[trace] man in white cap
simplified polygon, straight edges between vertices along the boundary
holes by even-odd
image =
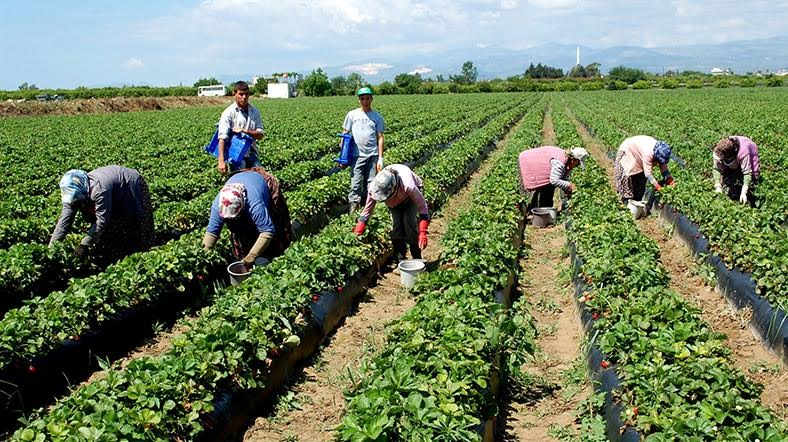
[[[226,222],[232,236],[234,255],[250,269],[256,264],[260,265],[268,261],[262,257],[269,247],[276,232],[274,224],[269,213],[271,202],[270,190],[263,176],[255,171],[244,171],[236,174],[229,178],[213,202],[211,207],[209,224],[202,243],[207,250],[213,248],[218,240],[223,226]]]
[[[576,191],[576,186],[568,180],[569,173],[579,165],[584,168],[588,154],[587,150],[581,147],[573,147],[567,151],[555,146],[543,146],[523,151],[519,156],[519,164],[523,188],[530,193],[530,197],[527,210],[539,207],[552,207],[554,194],[556,187],[568,194]]]
[[[423,181],[407,166],[400,164],[385,166],[374,178],[368,192],[366,204],[358,218],[358,222],[353,232],[359,235],[364,234],[366,223],[371,215],[377,202],[385,202],[391,214],[393,226],[391,236],[394,248],[396,262],[405,260],[406,246],[410,248],[411,254],[414,259],[421,259],[421,250],[427,247],[428,243],[429,210],[423,195]]]

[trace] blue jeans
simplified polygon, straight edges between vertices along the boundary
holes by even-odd
[[[243,159],[240,164],[235,165],[228,163],[230,172],[233,172],[241,169],[245,169],[255,167],[260,167],[261,165],[256,153],[251,153]]]
[[[365,199],[368,188],[376,174],[375,168],[378,160],[378,155],[374,155],[369,157],[360,157],[356,159],[350,170],[351,182],[351,188],[347,198],[349,203],[361,204]]]

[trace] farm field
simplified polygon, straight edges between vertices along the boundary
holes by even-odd
[[[386,164],[407,163],[424,181],[424,193],[433,215],[427,271],[409,293],[401,290],[387,263],[391,257],[390,218],[381,203],[360,239],[351,232],[356,218],[346,213],[349,172],[335,167],[337,137],[345,113],[357,104],[350,98],[257,101],[267,133],[259,145],[262,164],[279,178],[288,200],[297,239],[284,254],[237,286],[227,286],[225,267],[230,260],[227,234],[215,251],[204,252],[200,242],[211,202],[223,181],[202,147],[211,137],[222,106],[117,114],[0,118],[0,272],[0,427],[11,440],[606,440],[788,440],[788,357],[775,340],[762,344],[746,326],[757,318],[745,309],[731,310],[714,275],[656,214],[635,222],[610,185],[611,153],[626,136],[644,133],[670,142],[676,156],[670,166],[678,184],[660,193],[658,202],[694,222],[712,255],[753,282],[753,296],[784,317],[788,302],[788,199],[785,195],[788,95],[782,88],[754,89],[552,93],[456,94],[437,96],[379,96],[373,105],[386,119]],[[150,185],[155,213],[157,247],[102,268],[72,256],[77,234],[51,249],[46,245],[60,209],[57,182],[71,168],[91,169],[108,163],[138,168]],[[572,173],[579,192],[564,203],[559,226],[539,230],[527,225],[516,157],[522,150],[545,144],[587,147],[592,157],[587,168]],[[753,209],[713,193],[710,146],[729,133],[747,135],[760,146],[763,181],[756,191],[760,204]],[[373,302],[399,303],[378,317]],[[348,346],[364,347],[347,357]],[[364,335],[364,342],[342,337]],[[778,322],[767,333],[783,330]],[[297,380],[306,371],[312,380]]]

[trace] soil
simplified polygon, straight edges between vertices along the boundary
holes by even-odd
[[[30,101],[18,102],[12,101],[0,102],[0,117],[32,116],[49,115],[70,115],[92,113],[108,113],[157,110],[198,106],[205,106],[228,105],[232,102],[232,97],[205,97],[185,96],[183,97],[122,97],[95,99],[78,99],[53,102],[44,102]]]
[[[688,302],[701,310],[700,316],[716,332],[727,335],[727,345],[732,351],[731,362],[751,379],[763,384],[765,388],[761,396],[761,402],[772,410],[785,421],[788,420],[788,372],[777,357],[766,349],[759,340],[748,328],[749,312],[745,310],[735,311],[720,292],[707,285],[700,275],[701,271],[687,246],[677,237],[668,235],[660,220],[655,214],[637,221],[638,228],[659,246],[662,264],[670,276],[670,288],[680,295]],[[585,128],[575,120],[575,124],[589,151],[605,170],[613,187],[613,163],[605,154],[605,150],[599,142],[591,136]]]
[[[352,313],[323,346],[310,364],[304,368],[303,375],[289,388],[290,392],[282,394],[276,409],[256,419],[248,429],[244,437],[245,441],[280,441],[284,440],[325,441],[335,440],[334,430],[340,422],[345,410],[343,391],[353,385],[353,380],[358,377],[363,359],[371,357],[384,345],[386,324],[398,318],[416,303],[400,289],[399,276],[387,271],[379,280],[377,286],[370,288],[359,304],[356,311]],[[441,250],[440,239],[451,221],[458,213],[467,208],[471,200],[473,184],[481,177],[487,174],[503,151],[507,140],[503,139],[462,188],[446,202],[438,214],[434,214],[429,229],[429,246],[422,252],[429,268],[439,261]]]
[[[549,105],[546,109],[543,120],[543,124],[541,133],[542,135],[542,145],[555,145],[557,141],[552,120],[551,109]]]
[[[537,381],[525,387],[524,391],[511,395],[506,415],[504,440],[532,441],[557,440],[547,434],[553,428],[571,427],[576,435],[575,411],[579,403],[591,394],[591,388],[586,379],[584,366],[580,358],[580,348],[583,336],[579,318],[572,297],[571,282],[567,274],[561,275],[562,271],[570,267],[569,257],[565,254],[566,234],[562,224],[553,227],[538,229],[528,228],[525,246],[528,250],[526,259],[520,260],[524,275],[521,279],[520,292],[529,299],[538,331],[537,341],[538,351],[533,361],[522,368]],[[574,369],[579,362],[582,368],[578,371]]]

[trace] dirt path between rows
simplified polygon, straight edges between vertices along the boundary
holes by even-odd
[[[399,276],[390,271],[381,275],[377,285],[369,289],[367,295],[360,302],[356,311],[352,313],[324,345],[309,366],[305,367],[303,375],[282,395],[276,408],[264,416],[258,417],[248,429],[244,437],[244,441],[334,441],[334,430],[340,422],[346,407],[343,390],[351,386],[358,377],[362,360],[375,354],[384,344],[386,324],[398,318],[416,303],[400,289]],[[473,185],[488,172],[502,154],[508,139],[504,138],[460,190],[446,202],[438,214],[434,215],[429,228],[429,245],[423,252],[423,258],[428,261],[428,268],[439,260],[442,248],[440,240],[451,220],[470,205]]]
[[[47,115],[65,115],[143,111],[168,109],[201,106],[229,105],[232,101],[232,97],[206,97],[185,96],[181,97],[123,97],[92,99],[77,99],[54,102],[39,102],[35,101],[15,102],[0,102],[0,117],[36,116]]]
[[[662,264],[670,276],[670,288],[680,295],[688,302],[701,310],[701,318],[710,325],[713,330],[727,335],[727,345],[732,351],[731,359],[733,364],[750,378],[764,385],[761,402],[772,410],[784,421],[788,420],[788,372],[783,367],[779,359],[767,350],[748,328],[749,317],[745,311],[736,312],[728,303],[721,293],[706,284],[700,275],[702,271],[694,260],[688,247],[677,237],[669,235],[661,219],[654,214],[636,222],[639,229],[659,246]],[[613,162],[606,156],[604,147],[570,114],[587,148],[607,174],[613,187]]]
[[[579,358],[583,334],[572,297],[572,291],[568,273],[562,271],[570,267],[569,257],[565,254],[566,234],[562,224],[539,230],[528,227],[526,239],[527,255],[520,263],[523,270],[520,286],[521,293],[528,298],[538,331],[537,340],[538,351],[531,363],[522,368],[533,377],[534,381],[511,397],[505,423],[506,431],[503,439],[507,441],[534,441],[557,440],[549,435],[549,431],[570,426],[575,434],[578,429],[574,423],[576,409],[579,403],[591,394],[591,388],[586,379],[585,366]]]
[[[554,145],[557,141],[554,129],[551,112],[551,105],[548,104],[544,114],[542,130],[541,132],[542,136],[542,145]]]

